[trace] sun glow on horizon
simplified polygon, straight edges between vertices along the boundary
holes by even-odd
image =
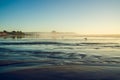
[[[49,32],[53,30],[55,30],[59,32],[74,32],[80,34],[120,34],[120,1],[118,0],[18,0],[1,0],[0,3],[0,13],[1,11],[0,20],[0,27],[1,31],[4,30],[12,31],[13,30],[20,30],[24,32]]]

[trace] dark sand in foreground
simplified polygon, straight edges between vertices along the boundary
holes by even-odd
[[[0,73],[0,80],[120,80],[120,69],[119,67],[115,67],[99,66],[88,66],[69,65],[65,66],[65,65],[63,66],[47,66],[35,68],[33,68],[21,70],[12,71],[4,73]]]

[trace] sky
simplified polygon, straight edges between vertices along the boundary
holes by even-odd
[[[55,30],[59,32],[73,32],[81,34],[120,34],[120,0],[0,0],[0,31],[5,30],[9,31],[16,30],[20,30],[26,32],[50,32],[53,30]]]

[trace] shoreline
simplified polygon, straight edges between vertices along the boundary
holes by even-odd
[[[21,70],[12,71],[3,73],[0,73],[0,79],[3,80],[119,80],[120,78],[120,68],[107,67],[99,66],[94,66],[78,65],[80,66],[76,65],[64,65],[62,66],[45,66],[34,68],[25,69]]]

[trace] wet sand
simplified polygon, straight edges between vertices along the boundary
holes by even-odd
[[[0,73],[0,80],[120,80],[120,68],[118,67],[101,66],[93,66],[77,65],[64,65],[62,66],[44,66],[36,68],[32,68],[21,70],[12,71],[3,73]]]

